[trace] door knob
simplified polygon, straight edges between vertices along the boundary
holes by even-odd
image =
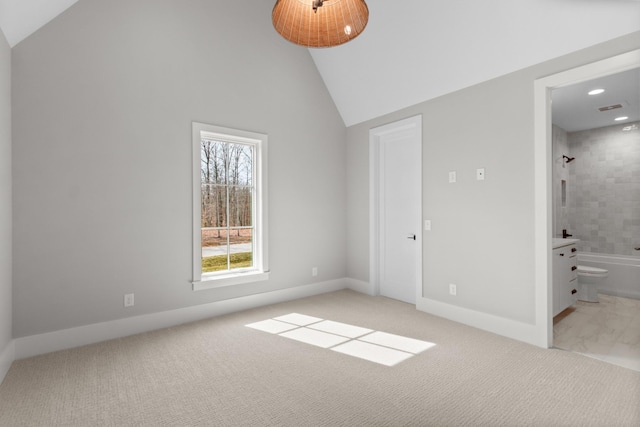
[[[414,234],[410,234],[407,238],[409,239],[416,240],[416,235]]]

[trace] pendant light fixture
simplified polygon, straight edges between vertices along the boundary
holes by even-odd
[[[347,42],[358,36],[366,27],[369,13],[368,8],[364,0],[277,0],[272,12],[272,19],[274,27],[279,34],[291,42],[308,47],[319,48],[336,46]]]

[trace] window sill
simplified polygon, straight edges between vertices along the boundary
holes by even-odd
[[[197,291],[230,286],[261,281],[268,280],[270,272],[266,271],[267,272],[252,272],[232,274],[222,276],[210,277],[203,277],[201,281],[192,281],[193,291]]]

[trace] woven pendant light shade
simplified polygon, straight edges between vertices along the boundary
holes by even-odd
[[[314,0],[277,0],[272,13],[272,19],[274,27],[278,33],[291,42],[308,47],[319,48],[335,46],[345,43],[358,36],[366,27],[369,13],[368,8],[364,0],[325,0],[317,3],[321,3],[314,9]]]

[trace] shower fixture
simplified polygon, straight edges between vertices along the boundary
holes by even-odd
[[[569,163],[574,160],[575,160],[575,157],[569,157],[565,155],[563,155],[563,161],[564,159],[565,163]]]

